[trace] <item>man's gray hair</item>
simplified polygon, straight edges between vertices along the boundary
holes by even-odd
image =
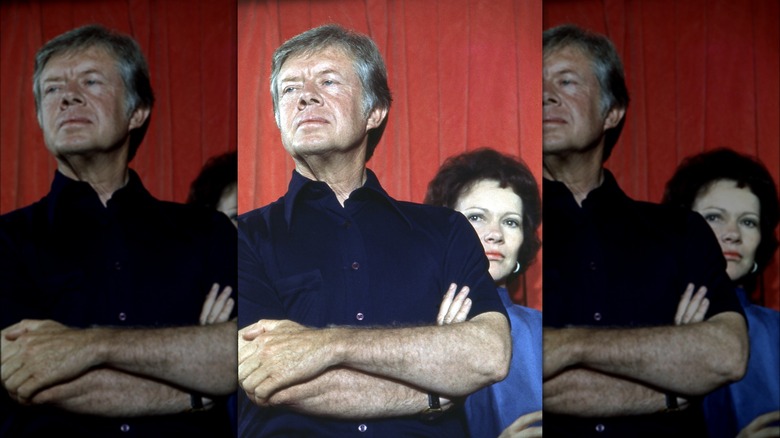
[[[285,62],[292,57],[310,55],[331,47],[336,47],[342,50],[352,58],[355,71],[360,79],[363,91],[362,96],[363,113],[366,117],[374,108],[389,109],[392,101],[387,79],[387,71],[382,57],[376,45],[368,36],[348,30],[338,25],[328,24],[304,32],[286,41],[273,54],[270,86],[276,123],[280,125],[278,80],[280,71]],[[366,157],[366,161],[372,156],[386,126],[387,117],[379,126],[369,131]]]
[[[606,115],[612,108],[627,109],[629,104],[629,99],[622,62],[613,44],[606,36],[588,31],[571,24],[566,24],[543,31],[543,57],[568,47],[576,47],[591,60],[593,71],[600,85],[600,104],[602,116]],[[604,162],[608,158],[621,132],[625,118],[624,117],[616,127],[607,131],[605,135]]]
[[[53,57],[61,55],[79,53],[93,47],[99,47],[105,50],[116,60],[117,66],[125,88],[125,110],[128,117],[138,108],[152,109],[154,102],[154,97],[150,81],[147,63],[143,54],[137,42],[129,36],[112,31],[100,25],[93,24],[74,29],[64,33],[50,40],[39,49],[35,57],[33,80],[33,90],[35,102],[36,114],[40,114],[42,94],[40,81],[42,72],[49,60]],[[142,126],[131,131],[130,139],[129,160],[133,158],[147,130],[150,119],[148,117]]]

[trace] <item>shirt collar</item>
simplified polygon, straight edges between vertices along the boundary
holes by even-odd
[[[609,202],[614,203],[615,199],[629,199],[618,185],[612,173],[607,169],[603,169],[604,178],[602,184],[589,192],[583,203],[583,207],[591,203],[606,199]],[[565,184],[561,182],[544,178],[543,183],[543,191],[545,194],[545,202],[549,202],[547,198],[549,195],[549,201],[567,199],[575,203],[574,196]]]
[[[88,183],[69,178],[56,170],[48,198],[48,219],[51,224],[56,223],[57,219],[61,216],[79,212],[100,210],[104,208],[97,193]],[[129,168],[127,184],[113,193],[111,198],[108,202],[108,207],[118,204],[124,205],[129,203],[142,202],[153,198],[144,187],[135,171]]]
[[[284,196],[285,219],[289,230],[292,224],[293,212],[296,203],[301,194],[307,190],[321,191],[326,190],[332,192],[329,186],[325,183],[309,179],[294,170],[287,192]],[[413,223],[402,211],[397,201],[389,196],[383,188],[375,174],[372,170],[366,168],[366,181],[364,185],[354,191],[350,194],[350,198],[356,195],[367,192],[376,195],[387,202],[407,223],[412,229]]]

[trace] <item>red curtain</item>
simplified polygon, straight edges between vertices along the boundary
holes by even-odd
[[[147,0],[59,1],[3,1],[0,5],[0,25],[2,29],[0,82],[0,214],[35,202],[48,192],[56,164],[44,146],[41,132],[36,120],[32,92],[33,63],[35,52],[48,40],[65,31],[86,24],[97,23],[132,36],[138,41],[148,61],[156,101],[147,135],[131,165],[139,174],[150,192],[158,198],[182,202],[186,199],[190,184],[208,157],[236,148],[236,9],[234,0],[186,0],[154,1]]]
[[[541,0],[484,0],[420,1],[360,0],[300,1],[245,1],[238,4],[239,88],[239,210],[243,212],[267,204],[284,194],[294,165],[282,148],[279,132],[274,122],[269,87],[270,61],[273,50],[288,38],[317,25],[333,22],[369,35],[375,40],[386,61],[394,100],[385,134],[368,166],[375,171],[386,190],[397,199],[421,202],[429,181],[445,158],[483,145],[523,158],[540,179],[541,93]],[[530,270],[515,294],[517,301],[541,309],[541,262]]]
[[[665,183],[683,157],[722,146],[755,156],[767,165],[776,182],[780,181],[780,2],[773,0],[734,1],[730,0],[544,0],[544,29],[563,23],[573,23],[609,36],[616,46],[624,62],[631,101],[624,131],[607,165],[615,174],[620,184],[629,195],[641,200],[660,201]],[[756,297],[767,306],[780,310],[780,258],[776,255],[767,268]]]

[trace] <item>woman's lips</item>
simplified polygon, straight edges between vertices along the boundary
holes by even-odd
[[[500,261],[504,259],[504,255],[498,252],[487,252],[485,253],[489,261]]]

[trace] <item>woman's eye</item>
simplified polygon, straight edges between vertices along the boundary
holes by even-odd
[[[720,215],[712,213],[708,213],[710,214],[705,214],[703,215],[704,219],[708,222],[716,222],[720,220],[721,219]]]
[[[750,228],[757,228],[759,224],[757,223],[759,222],[753,219],[744,219],[742,222],[744,226],[746,226]]]
[[[469,214],[471,215],[467,215],[468,220],[472,222],[480,221],[482,218],[482,216],[478,214]]]
[[[505,221],[505,224],[508,226],[515,228],[520,226],[520,222],[516,220],[512,219],[509,219]]]

